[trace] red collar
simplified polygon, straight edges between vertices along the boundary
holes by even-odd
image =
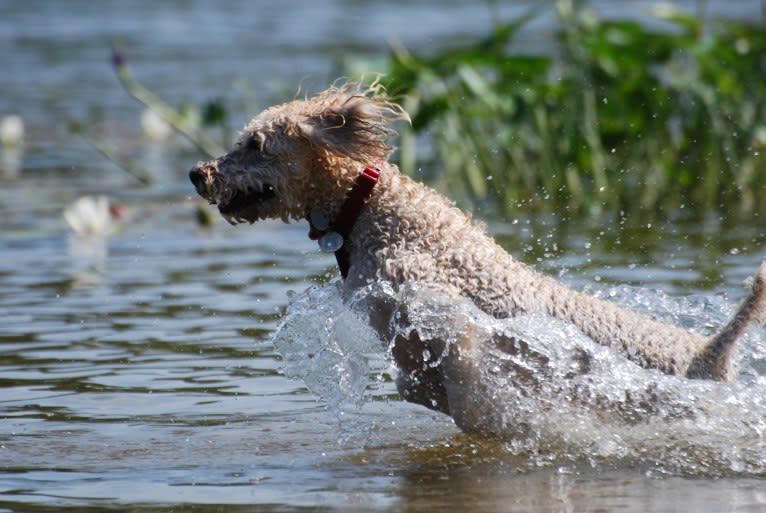
[[[329,220],[321,211],[307,209],[306,217],[310,225],[309,238],[319,241],[320,248],[324,251],[334,252],[343,279],[347,277],[350,265],[350,257],[347,239],[364,205],[371,197],[374,187],[378,183],[380,174],[379,169],[367,166],[358,177],[353,187],[349,192],[334,222]]]

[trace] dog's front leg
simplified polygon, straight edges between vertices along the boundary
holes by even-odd
[[[532,349],[521,339],[501,333],[488,333],[481,325],[471,322],[461,322],[454,326],[448,342],[441,338],[432,338],[424,341],[416,328],[411,330],[408,336],[399,335],[394,341],[392,353],[400,371],[397,381],[397,388],[404,399],[450,415],[458,427],[467,432],[505,432],[514,421],[507,416],[505,398],[511,393],[527,397],[534,395],[547,371],[548,358]]]
[[[458,426],[465,431],[473,431],[483,423],[489,399],[480,378],[480,366],[475,329],[471,328],[455,333],[455,338],[446,344],[442,338],[423,340],[417,329],[413,328],[407,335],[397,335],[390,350],[400,371],[396,381],[398,391],[405,400],[422,405],[434,410],[450,415]]]
[[[400,334],[395,336],[391,349],[392,355],[399,371],[396,381],[397,388],[401,396],[406,400],[449,415],[450,409],[439,354],[434,351],[432,341],[424,343],[414,328],[406,335]]]
[[[470,366],[469,350],[475,345],[469,334],[464,333],[463,326],[466,322],[456,315],[451,315],[450,308],[445,312],[445,295],[438,293],[432,297],[429,292],[414,296],[409,296],[406,301],[391,306],[383,337],[390,341],[390,351],[399,372],[396,382],[399,393],[406,400],[452,416],[457,406],[448,394],[447,386],[453,389],[453,396],[467,373],[458,369]],[[456,346],[465,346],[461,350]]]
[[[434,296],[435,301],[414,301],[402,303],[393,311],[390,327],[391,353],[398,368],[397,388],[404,399],[450,415],[463,431],[499,432],[505,430],[513,420],[506,418],[505,397],[510,393],[528,397],[534,394],[548,370],[548,359],[518,337],[495,331],[492,326],[481,321],[482,314],[471,315],[461,301],[446,302],[442,296]]]

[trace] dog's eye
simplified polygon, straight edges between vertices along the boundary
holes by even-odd
[[[257,154],[260,150],[260,145],[256,142],[251,139],[247,139],[249,140],[242,141],[237,144],[237,148],[238,150],[248,154]]]
[[[254,139],[250,139],[244,144],[243,151],[252,159],[256,159],[260,161],[264,161],[269,160],[271,156],[264,146],[264,145],[260,140]]]
[[[238,152],[250,155],[258,155],[261,151],[261,146],[260,142],[252,139],[246,139],[235,142],[234,150]]]

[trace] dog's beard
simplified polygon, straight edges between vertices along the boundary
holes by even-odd
[[[218,202],[218,209],[222,216],[228,221],[233,224],[244,222],[252,223],[262,218],[266,217],[267,205],[269,202],[273,201],[276,195],[274,188],[268,184],[264,184],[262,189],[251,191],[237,191],[226,199],[220,199]]]

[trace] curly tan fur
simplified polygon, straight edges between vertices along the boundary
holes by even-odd
[[[732,345],[750,323],[763,320],[766,309],[766,264],[761,266],[748,299],[726,329],[710,339],[651,319],[568,288],[513,259],[487,235],[485,229],[439,194],[401,174],[396,166],[387,160],[394,149],[386,142],[395,133],[388,124],[408,118],[404,110],[385,96],[379,84],[367,87],[351,82],[333,87],[315,97],[272,107],[251,120],[231,152],[209,162],[199,162],[189,173],[200,195],[219,206],[222,215],[232,223],[256,221],[263,218],[302,219],[309,208],[319,209],[333,220],[362,169],[372,164],[381,170],[380,181],[347,240],[351,264],[345,287],[351,291],[382,280],[397,286],[414,281],[449,297],[470,299],[479,309],[499,319],[526,313],[543,313],[573,324],[599,344],[616,348],[639,365],[682,376],[721,380],[734,379],[729,364]],[[434,341],[421,341],[416,328],[404,336],[390,326],[393,313],[406,320],[406,305],[389,305],[371,317],[371,322],[386,339],[395,338],[393,354],[404,374],[399,387],[406,399],[458,416],[454,405],[466,399],[450,398],[467,367],[456,364],[472,350],[472,338],[464,333],[458,354],[438,368],[424,366],[423,347],[433,348]]]

